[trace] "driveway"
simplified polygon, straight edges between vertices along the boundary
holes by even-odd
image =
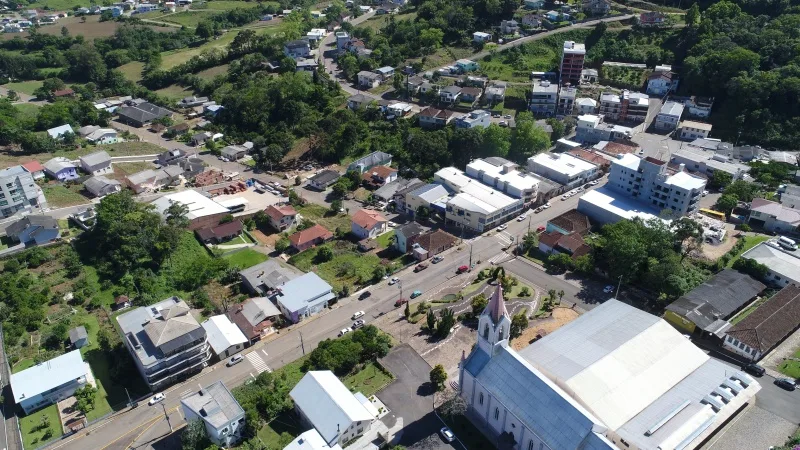
[[[411,448],[440,449],[452,449],[456,448],[439,437],[438,432],[444,425],[433,412],[433,392],[429,384],[429,375],[431,368],[409,345],[403,344],[393,349],[380,363],[397,378],[377,395],[392,412],[381,420],[390,428],[398,418],[402,418],[404,426],[399,444]]]

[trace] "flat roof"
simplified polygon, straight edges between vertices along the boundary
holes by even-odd
[[[778,248],[777,244],[771,245],[766,242],[762,242],[741,255],[744,258],[752,259],[768,267],[770,271],[783,277],[787,278],[796,282],[800,282],[800,257],[795,256]]]
[[[678,172],[670,176],[664,181],[668,184],[680,187],[687,190],[695,190],[700,189],[706,186],[706,180],[691,175],[685,172]]]
[[[83,360],[80,350],[74,350],[70,352],[41,363],[17,373],[10,375],[10,383],[16,404],[62,385],[86,376],[89,370]]]
[[[210,385],[181,400],[182,404],[197,414],[206,422],[216,429],[220,429],[230,423],[244,417],[244,411],[233,395],[220,380]]]
[[[519,201],[468,176],[462,170],[451,167],[441,169],[435,173],[435,180],[439,180],[443,181],[445,185],[457,192],[456,196],[448,202],[464,208],[475,208],[476,211],[486,211],[488,214],[512,205]]]
[[[217,315],[209,318],[201,324],[206,331],[209,343],[216,354],[218,355],[224,352],[232,346],[249,342],[238,327],[234,324],[224,315]]]
[[[468,170],[471,168],[478,171],[481,171],[499,181],[522,191],[532,189],[538,187],[539,181],[526,173],[521,172],[515,169],[509,170],[503,173],[504,165],[495,165],[481,159],[476,159],[467,165]]]
[[[581,209],[581,204],[588,204],[607,211],[623,219],[631,220],[638,217],[645,221],[652,219],[658,218],[659,211],[652,209],[646,204],[639,202],[632,198],[616,193],[605,187],[601,187],[590,191],[580,197],[578,210],[585,213],[591,218],[592,215]]]
[[[689,120],[685,120],[681,122],[681,127],[688,127],[706,131],[711,131],[712,127],[711,124],[694,121]]]
[[[683,104],[671,101],[667,101],[660,109],[659,114],[663,114],[667,115],[680,117],[684,109],[684,105]]]
[[[226,214],[230,211],[225,207],[195,190],[190,189],[184,191],[164,196],[152,202],[159,214],[163,215],[172,202],[177,202],[186,205],[190,211],[186,214],[187,219],[191,220],[216,214]]]
[[[534,163],[542,166],[559,173],[571,177],[590,170],[594,169],[598,166],[565,153],[540,153],[530,158]]]

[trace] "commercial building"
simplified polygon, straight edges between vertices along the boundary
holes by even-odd
[[[624,90],[622,94],[608,93],[606,92],[601,94],[600,101],[599,115],[604,116],[606,120],[624,122],[633,122],[640,123],[646,120],[649,108],[649,96],[645,94],[637,93]]]
[[[27,171],[21,166],[13,166],[0,171],[0,217],[5,218],[10,217],[19,212],[30,212],[35,209],[48,207],[42,191],[35,182],[32,174]]]
[[[743,178],[745,174],[750,171],[750,167],[742,163],[731,162],[729,157],[722,154],[711,151],[703,150],[699,148],[691,146],[686,146],[671,154],[670,162],[674,164],[684,164],[686,169],[691,172],[697,172],[707,177],[711,178],[716,171],[721,171],[730,175],[734,181]]]
[[[291,391],[290,396],[294,402],[296,412],[306,424],[315,429],[329,445],[337,444],[342,445],[351,441],[370,429],[372,422],[376,418],[348,388],[330,371],[309,371]]]
[[[796,284],[800,285],[800,256],[797,251],[788,251],[782,248],[777,242],[777,240],[771,240],[759,244],[743,253],[741,257],[753,260],[767,267],[767,272],[763,281],[768,284],[781,287],[784,287],[790,284]]]
[[[512,197],[523,199],[524,203],[528,203],[536,198],[538,190],[539,180],[526,173],[519,171],[516,164],[499,157],[492,157],[484,159],[477,159],[470,162],[466,168],[466,174]]]
[[[228,449],[240,442],[243,436],[245,427],[245,412],[222,381],[218,381],[181,399],[183,414],[187,422],[195,420],[201,420],[205,426],[206,433],[210,441],[214,444]]]
[[[447,201],[445,217],[447,223],[481,232],[500,224],[519,213],[524,205],[522,199],[515,199],[480,182],[467,176],[462,170],[451,167],[438,170],[434,176],[434,181],[446,187],[454,195]]]
[[[450,196],[450,192],[442,185],[437,183],[433,183],[420,186],[405,195],[405,213],[413,218],[421,206],[442,214],[446,211],[446,204]]]
[[[228,209],[210,198],[195,190],[190,189],[180,192],[163,196],[150,203],[155,207],[155,210],[164,217],[171,204],[178,203],[187,207],[188,211],[185,217],[189,220],[188,230],[193,230],[203,228],[209,228],[219,224],[220,220],[230,213]]]
[[[546,80],[541,80],[533,84],[531,97],[529,105],[531,111],[534,115],[551,117],[555,116],[558,96],[559,86]]]
[[[750,213],[747,222],[750,226],[772,232],[779,232],[794,233],[800,225],[800,209],[795,209],[779,203],[760,198],[754,198],[750,205]]]
[[[575,157],[566,153],[540,153],[528,159],[528,170],[565,186],[569,188],[584,184],[602,175],[599,166]]]
[[[315,189],[322,191],[326,190],[329,186],[336,182],[341,176],[338,171],[332,170],[327,169],[320,172],[309,178],[309,186]]]
[[[707,139],[712,129],[712,125],[710,124],[699,122],[687,120],[680,122],[680,139],[692,141],[696,139]]]
[[[626,154],[612,162],[606,187],[620,195],[631,197],[659,211],[672,210],[672,217],[677,218],[696,211],[703,191],[705,190],[706,180],[681,171],[673,174],[668,170],[666,162],[649,157],[643,159],[631,154]]]
[[[684,109],[684,105],[673,101],[667,101],[661,108],[655,120],[654,125],[655,129],[663,131],[669,131],[677,129]]]
[[[304,319],[320,312],[327,306],[329,301],[334,299],[337,295],[332,292],[332,288],[314,272],[310,272],[288,281],[275,290],[271,296],[276,302],[278,307],[287,319],[294,323],[298,323]]]
[[[564,41],[563,49],[560,67],[560,84],[570,83],[577,86],[580,82],[586,51],[585,44],[572,41]]]
[[[239,328],[224,315],[219,315],[210,317],[200,325],[205,329],[211,349],[218,360],[223,360],[241,351],[246,347],[248,340]]]
[[[586,114],[578,117],[575,140],[580,142],[590,144],[605,141],[630,140],[633,134],[633,129],[631,128],[615,124],[605,123],[602,116]]]
[[[80,350],[74,350],[11,375],[9,380],[14,398],[14,402],[20,406],[27,415],[45,406],[56,403],[73,395],[75,391],[89,383],[94,384],[94,379],[88,364],[84,362]]]
[[[150,389],[155,391],[200,371],[205,367],[211,356],[206,331],[191,314],[189,306],[179,297],[172,297],[147,307],[140,307],[116,317],[116,319],[124,336],[124,342],[133,359],[138,370]]]

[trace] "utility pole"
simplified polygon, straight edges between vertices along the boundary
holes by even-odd
[[[470,269],[472,268],[472,261],[473,247],[471,243],[470,245],[469,263]]]
[[[619,292],[621,284],[622,276],[623,275],[620,275],[618,285],[615,296],[615,299],[618,299],[619,297]]]
[[[170,428],[170,433],[173,433],[174,431],[174,430],[171,424],[166,408],[164,403],[162,401],[161,405],[164,411],[165,418]]]
[[[528,231],[529,234],[531,231],[531,226],[532,216],[529,216]]]
[[[305,356],[304,344],[302,332],[300,331],[299,333],[301,346],[303,356],[304,354]]]
[[[129,400],[128,407],[132,406],[133,403],[130,396],[128,391],[127,388],[124,388],[127,396]]]

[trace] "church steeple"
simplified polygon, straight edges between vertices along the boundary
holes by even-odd
[[[502,287],[499,283],[492,297],[479,318],[478,331],[478,345],[491,356],[496,345],[507,346],[510,331],[511,321],[510,317],[506,309],[502,293]]]
[[[503,316],[508,317],[508,313],[505,307],[505,302],[502,293],[502,287],[499,283],[495,292],[487,305],[486,309],[482,314],[489,314],[494,324],[497,324]]]

